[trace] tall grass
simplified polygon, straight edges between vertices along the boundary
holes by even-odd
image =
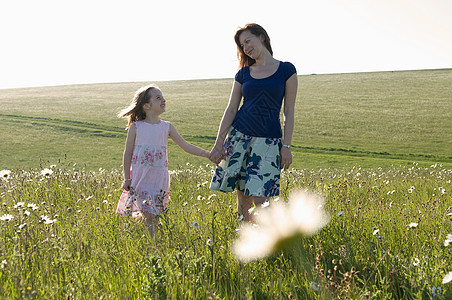
[[[292,169],[283,173],[281,199],[286,199],[292,190],[303,189],[324,195],[331,222],[319,233],[300,242],[301,253],[278,253],[268,258],[245,264],[239,263],[230,251],[240,225],[236,213],[234,195],[215,192],[208,189],[212,167],[188,165],[172,171],[171,198],[168,208],[160,219],[160,230],[157,242],[151,241],[140,219],[119,216],[114,213],[120,193],[121,172],[117,171],[87,171],[82,169],[53,167],[51,171],[15,169],[0,182],[1,204],[0,211],[0,298],[5,299],[144,299],[332,299],[336,298],[371,299],[443,299],[452,297],[451,284],[441,284],[444,275],[452,270],[450,248],[444,246],[445,235],[452,233],[451,208],[452,170],[436,165],[421,167],[414,164],[410,167],[394,169],[369,169],[351,168],[341,171],[326,169],[314,171]],[[298,255],[303,255],[305,263],[301,264]]]

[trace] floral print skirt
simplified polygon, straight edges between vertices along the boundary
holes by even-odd
[[[280,175],[281,171],[280,160],[281,138],[275,138],[253,137],[242,133],[232,126],[224,143],[226,153],[226,157],[217,167],[213,176],[210,187],[212,190],[216,190],[224,192],[232,192],[236,188],[241,191],[243,191],[245,195],[263,197],[267,197],[278,196],[280,191]]]

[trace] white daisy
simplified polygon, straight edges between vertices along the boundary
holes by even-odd
[[[413,222],[407,225],[407,226],[411,228],[415,228],[419,225],[417,224],[419,223]]]
[[[9,221],[13,219],[14,217],[13,215],[9,214],[5,214],[1,216],[0,215],[0,220],[3,221]]]
[[[38,208],[38,206],[37,205],[33,203],[29,203],[27,206],[27,207],[32,209],[33,210],[37,210]]]
[[[319,205],[323,201],[319,197],[314,195],[303,192],[296,192],[291,195],[288,204],[280,202],[274,203],[269,207],[264,209],[257,208],[259,213],[256,217],[256,224],[245,223],[241,228],[239,232],[239,238],[234,242],[233,249],[234,254],[241,262],[246,262],[265,257],[278,250],[283,249],[296,237],[310,236],[319,230],[328,223],[329,219]]]
[[[41,173],[42,176],[46,176],[47,177],[53,174],[53,170],[46,168],[42,170]]]
[[[446,240],[444,242],[444,246],[447,247],[452,241],[452,234],[448,234],[446,237]]]
[[[57,221],[58,220],[54,219],[53,220],[48,217],[48,216],[43,215],[39,216],[41,217],[41,221],[45,224],[48,225],[53,223]]]
[[[9,170],[3,169],[5,170],[1,170],[0,173],[0,178],[4,180],[8,180],[9,176],[10,178],[11,171]]]
[[[19,202],[15,204],[14,207],[15,208],[25,207],[24,206],[25,203],[24,202]]]
[[[449,273],[445,275],[442,281],[442,285],[443,284],[449,283],[452,279],[452,272],[449,272]]]

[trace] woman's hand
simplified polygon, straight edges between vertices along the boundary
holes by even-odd
[[[284,169],[288,169],[289,167],[292,163],[292,158],[293,156],[291,152],[291,149],[286,147],[282,147],[280,151],[280,158],[281,168]]]
[[[210,153],[210,157],[209,158],[212,162],[213,163],[217,165],[225,158],[226,154],[223,147],[218,145],[219,144],[215,144]]]

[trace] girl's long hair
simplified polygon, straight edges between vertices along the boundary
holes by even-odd
[[[116,115],[120,118],[127,118],[128,122],[127,128],[129,128],[133,122],[146,119],[146,114],[143,109],[143,105],[150,102],[151,95],[150,91],[153,89],[158,89],[158,87],[152,84],[142,87],[136,91],[131,103],[127,108],[123,109]]]
[[[240,40],[239,38],[241,34],[245,31],[249,31],[254,35],[258,37],[264,36],[264,45],[273,57],[273,53],[271,45],[269,36],[263,27],[255,23],[249,23],[242,27],[237,30],[234,36],[235,41],[237,46],[237,55],[239,62],[239,68],[250,66],[255,63],[255,60],[245,54],[243,49],[240,44]]]

